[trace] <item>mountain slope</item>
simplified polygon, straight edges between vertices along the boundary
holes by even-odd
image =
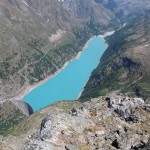
[[[17,96],[27,88],[28,86],[33,85],[44,79],[48,76],[53,74],[65,64],[65,62],[73,58],[82,48],[85,43],[90,37],[96,33],[100,33],[103,28],[97,28],[95,29],[90,27],[84,22],[82,22],[66,10],[59,1],[55,0],[16,0],[7,0],[3,1],[0,1],[0,43],[0,100],[9,99]],[[100,16],[102,21],[107,15],[108,11],[106,11]],[[107,24],[111,19],[110,17],[104,20],[108,20]],[[103,23],[99,24],[103,27]],[[94,13],[93,13],[93,15],[99,15]],[[81,7],[80,9],[85,9]]]
[[[100,95],[103,95],[111,91],[121,89],[122,92],[127,93],[131,95],[142,96],[146,101],[150,99],[149,95],[150,91],[150,68],[149,64],[150,60],[150,18],[149,11],[146,11],[138,17],[128,23],[127,26],[115,32],[116,33],[107,39],[108,44],[108,48],[102,57],[101,62],[98,67],[94,70],[90,79],[86,86],[84,91],[80,99],[85,99],[91,97],[96,97]]]
[[[92,23],[96,25],[101,25],[110,26],[114,24],[110,24],[116,19],[114,15],[107,9],[100,4],[97,3],[93,0],[75,0],[77,1],[71,0],[64,0],[62,3],[65,9],[71,14],[77,18],[81,19],[83,21],[88,23]]]
[[[95,2],[100,4],[104,6],[106,8],[110,10],[114,13],[117,18],[123,21],[127,21],[128,19],[134,17],[132,16],[137,16],[139,12],[150,8],[150,4],[149,0],[95,0]]]
[[[48,56],[44,56],[49,52],[50,54],[51,49],[54,48],[54,43],[50,42],[50,37],[55,34],[58,29],[65,30],[63,28],[64,24],[57,20],[61,24],[57,24],[55,21],[51,26],[46,17],[40,17],[40,15],[33,10],[33,8],[23,1],[2,1],[0,5],[0,10],[1,14],[0,18],[1,20],[0,24],[1,30],[1,38],[0,51],[1,55],[0,56],[1,64],[0,70],[1,82],[0,91],[3,99],[11,96],[15,93],[17,94],[16,90],[20,91],[19,90],[26,85],[42,79],[44,76],[45,71],[49,68],[49,72],[56,70],[55,66],[50,62],[48,66],[44,63],[48,63],[52,59],[57,59],[53,57],[54,53],[51,58]],[[63,13],[58,16],[61,18],[63,17]],[[39,63],[38,60],[44,58]],[[61,59],[61,55],[57,58]],[[56,65],[57,63],[55,60],[54,64]],[[71,29],[71,24],[70,27]],[[65,43],[65,38],[64,41]]]
[[[27,115],[22,112],[15,104],[12,103],[14,102],[8,101],[7,101],[2,104],[0,104],[0,135],[6,136],[8,134],[12,132],[15,127],[27,117]]]

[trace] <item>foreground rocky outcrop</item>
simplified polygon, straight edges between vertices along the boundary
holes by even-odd
[[[13,137],[4,138],[2,143],[3,149],[8,150],[8,146],[18,150],[22,149],[23,150],[75,150],[113,150],[118,149],[122,150],[147,149],[150,136],[150,106],[145,104],[141,98],[131,98],[126,96],[120,95],[115,95],[108,97],[100,97],[87,102],[82,103],[69,101],[61,102],[57,103],[42,110],[36,113],[24,122],[18,129]],[[10,142],[12,138],[15,138],[16,143]]]

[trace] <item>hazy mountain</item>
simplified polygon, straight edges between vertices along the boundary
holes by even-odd
[[[106,8],[112,11],[116,16],[118,18],[124,21],[125,21],[131,17],[135,16],[139,11],[143,11],[145,9],[149,9],[150,7],[150,5],[149,0],[95,0],[96,3],[100,3],[102,5]]]
[[[107,26],[111,24],[113,20],[114,22],[115,20],[115,16],[108,9],[104,7],[99,3],[97,3],[93,0],[64,0],[62,3],[64,7],[69,13],[77,18],[79,18],[82,22],[84,21],[88,23],[88,22],[92,22],[94,24],[98,24]]]

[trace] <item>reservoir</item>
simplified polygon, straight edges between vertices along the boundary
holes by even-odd
[[[63,100],[77,100],[84,87],[90,76],[92,71],[96,68],[99,63],[101,57],[105,50],[106,50],[107,46],[105,42],[102,37],[98,36],[93,38],[89,41],[81,54],[79,59],[75,59],[68,64],[64,69],[55,76],[51,78],[46,82],[33,90],[27,95],[23,98],[23,99],[33,107],[34,111],[36,111],[55,102]]]

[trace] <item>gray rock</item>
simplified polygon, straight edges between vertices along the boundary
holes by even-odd
[[[143,117],[136,113],[135,113],[136,108],[140,106],[140,107],[144,105],[144,101],[140,98],[136,98],[124,97],[120,96],[117,96],[109,98],[107,96],[106,100],[108,103],[108,107],[118,114],[119,115],[125,119],[126,119],[126,121],[138,122],[139,121],[145,121],[145,118],[141,118]]]
[[[28,116],[33,114],[34,112],[34,111],[30,104],[29,104],[22,100],[12,100],[11,102],[15,104],[22,112],[24,114]]]
[[[52,106],[51,109],[48,109],[48,113],[42,120],[40,126],[34,133],[30,133],[26,142],[23,150],[71,150],[88,149],[93,150],[97,149],[98,150],[126,150],[139,149],[144,146],[146,146],[150,137],[149,129],[146,129],[145,126],[148,128],[148,120],[150,116],[149,107],[145,104],[144,104],[142,99],[125,97],[121,95],[115,96],[113,95],[106,99],[106,101],[101,99],[101,97],[79,105],[73,105],[74,109],[70,108],[70,115],[67,108],[63,110],[65,103],[61,102],[59,106],[59,104]]]

